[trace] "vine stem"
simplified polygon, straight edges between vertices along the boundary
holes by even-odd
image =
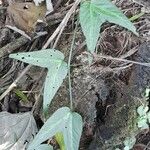
[[[70,51],[69,55],[68,64],[68,75],[69,89],[70,105],[70,109],[73,110],[73,99],[72,92],[71,79],[71,74],[70,67],[72,54],[74,46],[76,33],[77,28],[78,24],[78,19],[77,21],[74,32],[73,37],[73,38]]]

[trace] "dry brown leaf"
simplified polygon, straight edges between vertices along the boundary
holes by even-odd
[[[35,135],[37,131],[37,127],[34,119],[31,113],[30,112],[17,114],[11,114],[7,112],[1,112],[0,115],[0,150],[24,150],[28,143],[32,140],[33,140],[33,136]]]
[[[34,31],[36,24],[37,20],[44,20],[46,12],[46,6],[44,4],[40,6],[35,6],[35,4],[30,2],[20,3],[15,2],[11,4],[10,4],[7,9],[8,16],[6,21],[6,25],[13,27],[15,27],[23,31],[27,34],[29,35]]]

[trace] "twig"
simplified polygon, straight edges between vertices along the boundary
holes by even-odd
[[[63,18],[67,12],[68,11],[62,11],[64,12],[55,13],[51,15],[46,16],[46,20],[47,22],[52,21],[54,20]]]
[[[78,25],[78,20],[74,31],[73,38],[70,51],[69,55],[68,64],[68,75],[69,89],[70,103],[70,109],[73,110],[73,101],[72,92],[71,79],[71,75],[70,68],[71,60],[73,51],[74,47],[73,49],[75,43],[75,39],[77,27]]]
[[[58,0],[56,3],[55,7],[54,5],[54,10],[56,10],[61,4],[63,0]]]
[[[0,100],[2,100],[13,88],[17,86],[17,82],[25,75],[23,74],[27,74],[26,73],[31,67],[31,65],[28,65],[18,77],[8,88],[0,97]]]
[[[145,146],[144,150],[148,150],[146,149],[150,150],[150,140],[146,146]]]
[[[50,37],[43,47],[42,48],[42,49],[46,49],[54,38],[55,38],[61,29],[65,29],[64,28],[66,25],[70,17],[75,10],[78,5],[81,1],[82,0],[76,0],[76,1],[72,7],[70,9],[60,24],[54,32]],[[28,65],[23,71],[17,78],[8,88],[0,97],[0,101],[1,100],[15,87],[16,87],[17,82],[23,77],[21,76],[25,76],[23,75],[27,73],[26,72],[31,68],[31,65]]]
[[[22,36],[21,37],[12,42],[1,48],[0,49],[0,58],[3,57],[3,56],[11,53],[15,50],[21,46],[25,44],[29,41],[28,39]]]
[[[52,48],[55,48],[60,38],[63,31],[63,29],[61,29],[54,43]]]
[[[103,58],[116,61],[120,61],[134,64],[141,65],[143,66],[150,67],[150,63],[146,63],[138,62],[134,61],[121,58],[118,58],[109,56],[101,55],[93,54],[95,61],[97,61],[101,59],[102,58]]]
[[[6,10],[8,8],[6,7],[1,7],[0,5],[0,10]]]
[[[135,48],[133,48],[124,54],[123,54],[118,58],[124,59],[131,56],[137,52],[138,51],[138,47],[137,49],[138,46],[134,47]]]
[[[57,35],[59,32],[59,31],[64,29],[70,17],[75,10],[78,5],[79,4],[81,0],[76,0],[74,4],[70,9],[60,24],[55,31],[48,40],[43,47],[43,49],[48,47],[48,46],[51,42]]]

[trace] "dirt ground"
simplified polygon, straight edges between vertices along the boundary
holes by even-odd
[[[142,96],[146,88],[150,86],[150,68],[142,65],[112,60],[106,58],[96,59],[90,67],[88,64],[86,50],[85,39],[81,31],[81,27],[78,26],[71,63],[71,71],[72,87],[73,101],[75,110],[82,115],[84,122],[84,127],[80,143],[80,150],[114,150],[117,148],[123,149],[123,142],[126,137],[134,134],[136,137],[136,143],[133,148],[135,150],[150,150],[150,132],[145,130],[139,131],[135,124],[137,117],[136,110],[143,100]],[[114,0],[114,2],[129,18],[143,11],[145,13],[133,21],[139,35],[139,37],[137,37],[130,32],[116,25],[108,23],[103,24],[101,31],[101,37],[98,42],[97,49],[98,54],[107,55],[114,57],[126,59],[142,63],[149,63],[150,57],[150,2],[147,0],[135,0],[134,2],[131,0]],[[8,55],[14,52],[24,52],[36,50],[40,50],[49,37],[55,30],[64,17],[67,11],[71,7],[64,5],[68,1],[64,1],[60,4],[54,1],[54,5],[55,11],[47,17],[48,26],[40,25],[35,30],[46,30],[49,34],[30,40],[18,33],[4,26],[8,23],[8,14],[7,8],[9,2],[6,0],[0,3],[0,95],[2,95],[23,71],[27,64],[9,58]],[[42,95],[41,91],[46,74],[47,71],[40,68],[32,66],[16,83],[17,86],[8,92],[1,100],[0,111],[7,111],[11,113],[27,112],[31,110],[35,102],[38,101],[34,113],[38,127],[41,128],[44,120],[41,109],[42,109]],[[55,48],[59,50],[65,54],[66,60],[68,60],[69,52],[72,43],[74,28],[75,28],[74,24],[78,17],[76,12],[70,19]],[[63,83],[50,106],[49,115],[62,106],[69,106],[68,78]],[[29,101],[25,104],[16,93],[16,89],[18,89],[26,95]],[[50,47],[56,42],[52,41]],[[69,4],[73,3],[71,0]]]

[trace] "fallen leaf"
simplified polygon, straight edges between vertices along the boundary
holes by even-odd
[[[43,20],[45,19],[46,11],[46,6],[43,4],[39,6],[35,6],[35,4],[30,2],[21,3],[15,2],[13,3],[12,3],[8,6],[7,11],[8,15],[6,20],[6,24],[9,28],[10,26],[13,30],[13,28],[17,28],[23,32],[24,32],[28,35],[29,35],[34,32],[36,25],[37,21],[39,20]]]
[[[15,114],[11,114],[7,112],[1,112],[0,115],[0,150],[23,150],[26,148],[27,144],[31,142],[33,139],[37,131],[37,128],[36,123],[31,113],[30,112],[24,113]]]

